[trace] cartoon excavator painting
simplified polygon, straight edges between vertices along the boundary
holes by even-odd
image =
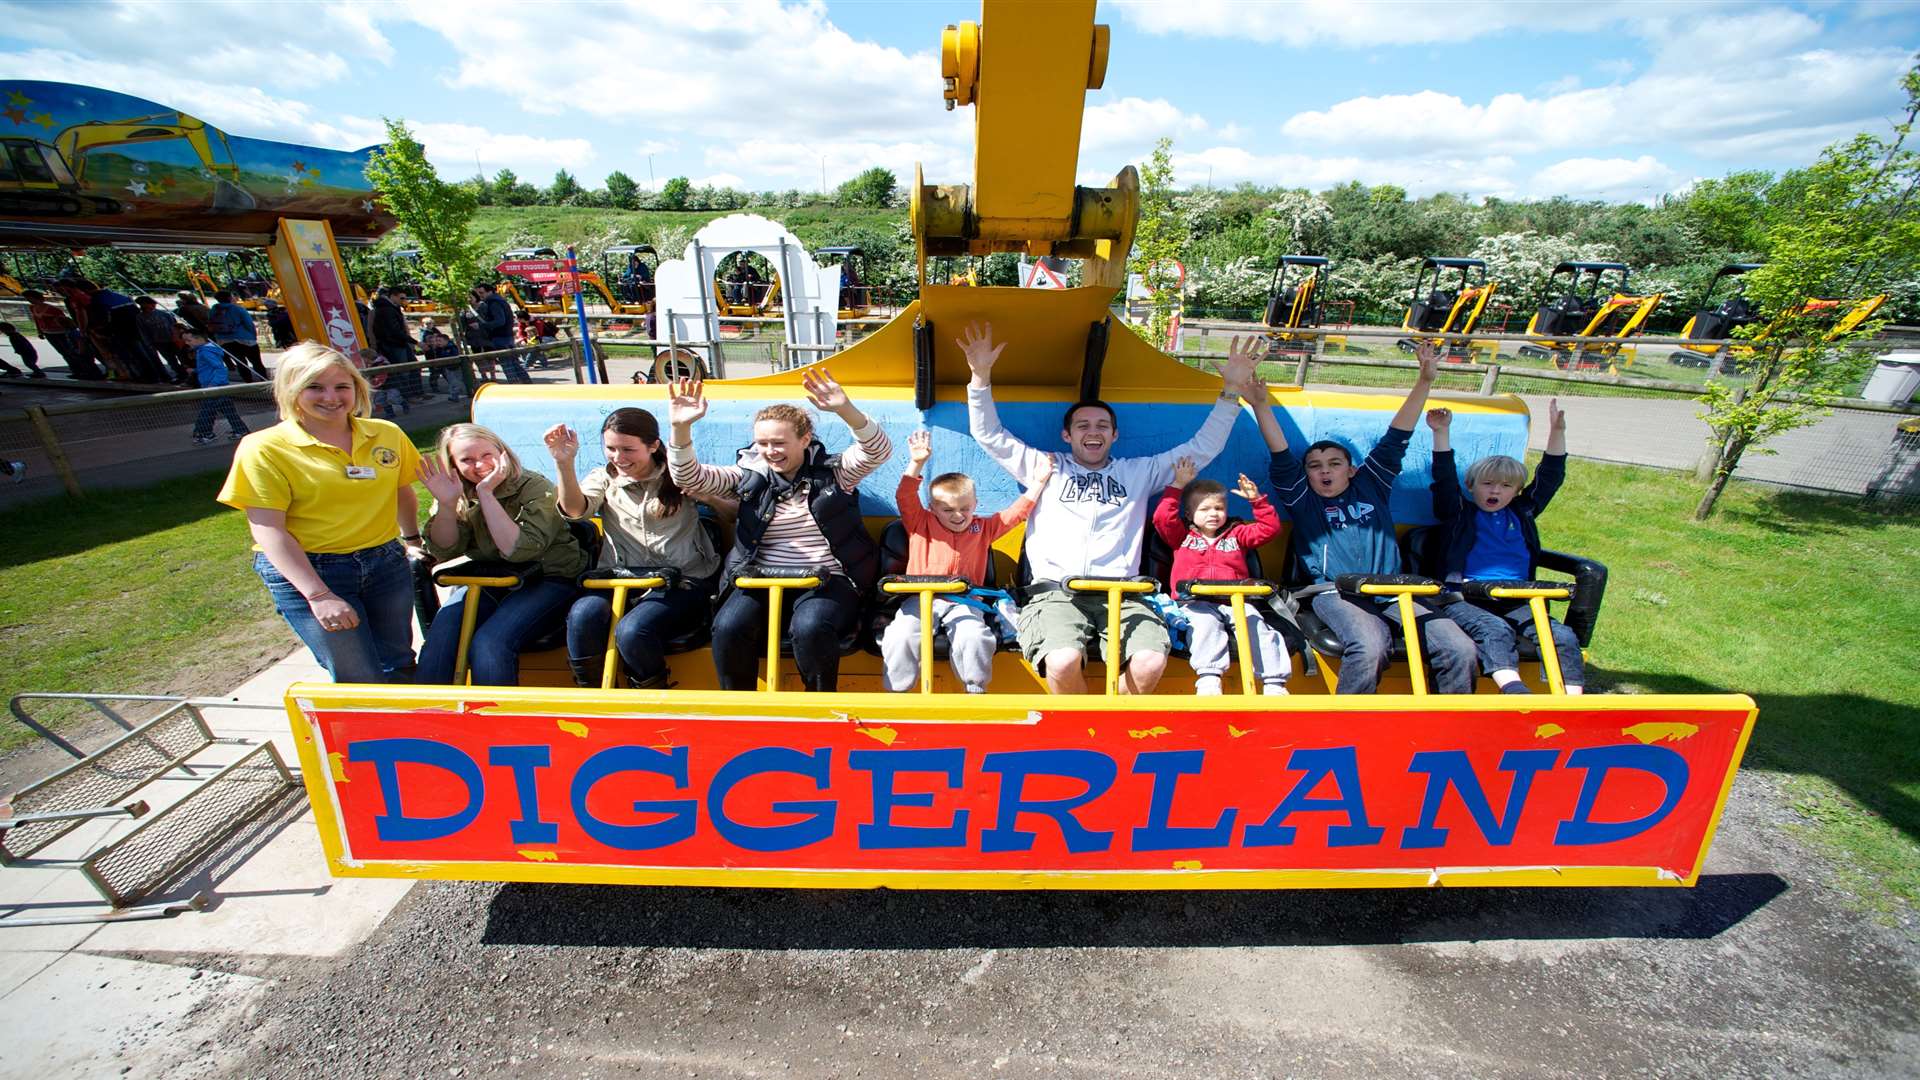
[[[241,186],[238,166],[225,133],[188,114],[172,112],[115,121],[89,121],[66,128],[55,137],[54,146],[72,166],[74,179],[84,186],[88,180],[89,153],[115,146],[184,140],[197,156],[204,176],[212,182],[211,208],[217,212],[239,212],[257,209],[257,200]],[[220,161],[214,150],[216,140],[226,160]]]

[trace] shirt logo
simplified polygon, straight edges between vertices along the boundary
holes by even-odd
[[[1115,479],[1103,473],[1087,473],[1069,477],[1065,482],[1059,501],[1065,503],[1093,502],[1108,505],[1117,505],[1126,501],[1128,497],[1127,489]]]
[[[379,447],[374,450],[371,456],[374,462],[381,467],[392,468],[398,464],[399,456],[395,450],[387,447]]]

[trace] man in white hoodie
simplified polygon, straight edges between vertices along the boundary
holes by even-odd
[[[1042,461],[1053,459],[1056,473],[1028,519],[1025,548],[1032,581],[1017,623],[1023,655],[1043,674],[1052,693],[1081,693],[1087,689],[1082,666],[1094,646],[1111,662],[1105,594],[1068,592],[1062,582],[1075,577],[1129,577],[1137,574],[1151,497],[1170,483],[1175,462],[1186,456],[1203,468],[1225,445],[1241,406],[1237,395],[1224,389],[1198,432],[1188,442],[1151,457],[1115,458],[1111,453],[1118,434],[1114,410],[1101,400],[1079,401],[1067,409],[1061,435],[1070,452],[1066,460],[1024,444],[1002,427],[991,393],[991,369],[1006,344],[994,344],[990,324],[972,324],[957,341],[972,371],[968,392],[970,431],[981,447],[1024,486]],[[1120,654],[1125,667],[1118,684],[1123,693],[1152,693],[1163,674],[1171,646],[1166,629],[1152,609],[1131,596],[1122,605]],[[1235,342],[1225,371],[1227,386],[1240,385],[1256,364],[1260,349],[1256,338]]]

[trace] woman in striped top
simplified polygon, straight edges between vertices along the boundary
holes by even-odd
[[[886,433],[851,403],[845,391],[825,369],[805,372],[801,383],[814,407],[835,413],[852,431],[856,442],[838,455],[829,455],[814,434],[810,414],[791,404],[763,407],[754,417],[753,443],[739,452],[736,466],[700,464],[693,449],[691,426],[706,415],[708,405],[699,379],[677,380],[670,404],[669,476],[680,489],[695,497],[738,498],[740,506],[734,547],[723,570],[724,596],[714,620],[712,652],[722,689],[754,690],[759,659],[764,654],[768,593],[730,588],[745,567],[820,570],[821,585],[786,596],[783,622],[789,629],[795,659],[806,689],[832,691],[837,684],[840,639],[855,630],[863,593],[872,588],[878,572],[878,551],[861,518],[857,489],[861,480],[892,454]]]

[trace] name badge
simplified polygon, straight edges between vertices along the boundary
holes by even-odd
[[[345,470],[346,477],[353,480],[361,480],[374,479],[377,475],[376,470],[370,466],[348,465]]]

